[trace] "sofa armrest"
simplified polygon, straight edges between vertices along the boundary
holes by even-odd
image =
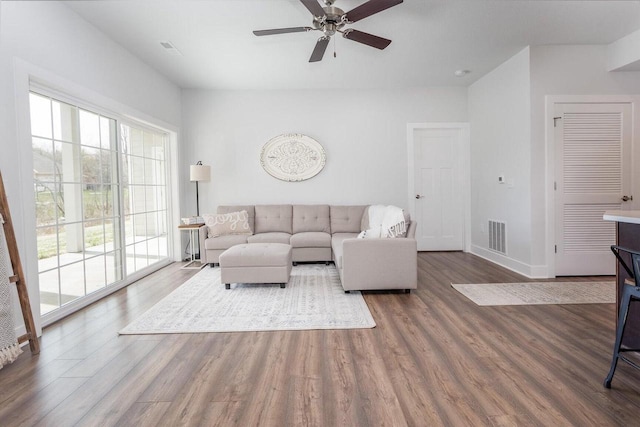
[[[342,285],[345,290],[396,289],[417,289],[417,243],[415,239],[409,238],[381,239],[354,239],[343,240],[342,271]]]
[[[199,245],[200,263],[203,264],[207,264],[208,262],[206,258],[205,240],[208,238],[208,228],[206,225],[199,228],[199,240],[198,238]]]

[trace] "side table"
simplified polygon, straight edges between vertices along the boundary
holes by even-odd
[[[189,243],[191,250],[190,260],[188,263],[181,267],[181,269],[201,269],[204,265],[197,259],[195,254],[196,242],[199,237],[199,229],[206,225],[202,224],[192,224],[186,225],[182,224],[177,227],[182,231],[189,231]]]

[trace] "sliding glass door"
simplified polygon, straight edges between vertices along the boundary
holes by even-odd
[[[125,248],[127,272],[135,272],[168,257],[167,234],[167,216],[168,212],[166,168],[165,156],[166,152],[166,135],[132,125],[122,124],[121,128],[122,151],[121,155],[123,168],[122,183],[124,198]]]
[[[168,245],[166,227],[168,209],[166,167],[166,134],[161,131],[140,127],[39,93],[31,92],[30,99],[36,217],[41,314],[50,313],[68,303],[122,281],[130,274],[168,258]]]

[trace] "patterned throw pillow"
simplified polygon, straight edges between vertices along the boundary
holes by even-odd
[[[248,214],[246,210],[236,212],[232,212],[223,214],[204,214],[203,218],[208,228],[208,237],[215,237],[227,235],[251,235],[252,233],[248,221]]]

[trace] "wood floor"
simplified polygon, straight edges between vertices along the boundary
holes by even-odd
[[[614,333],[614,304],[478,307],[451,288],[449,283],[514,282],[524,278],[471,255],[460,253],[420,253],[419,258],[419,288],[411,293],[368,293],[364,295],[378,326],[374,329],[131,336],[118,336],[116,332],[195,273],[174,264],[51,326],[44,330],[41,355],[24,354],[13,364],[0,369],[0,426],[30,425],[65,426],[176,426],[180,425],[261,426],[311,425],[316,426],[485,426],[638,425],[640,417],[640,372],[621,362],[610,391],[601,386],[609,365]]]

